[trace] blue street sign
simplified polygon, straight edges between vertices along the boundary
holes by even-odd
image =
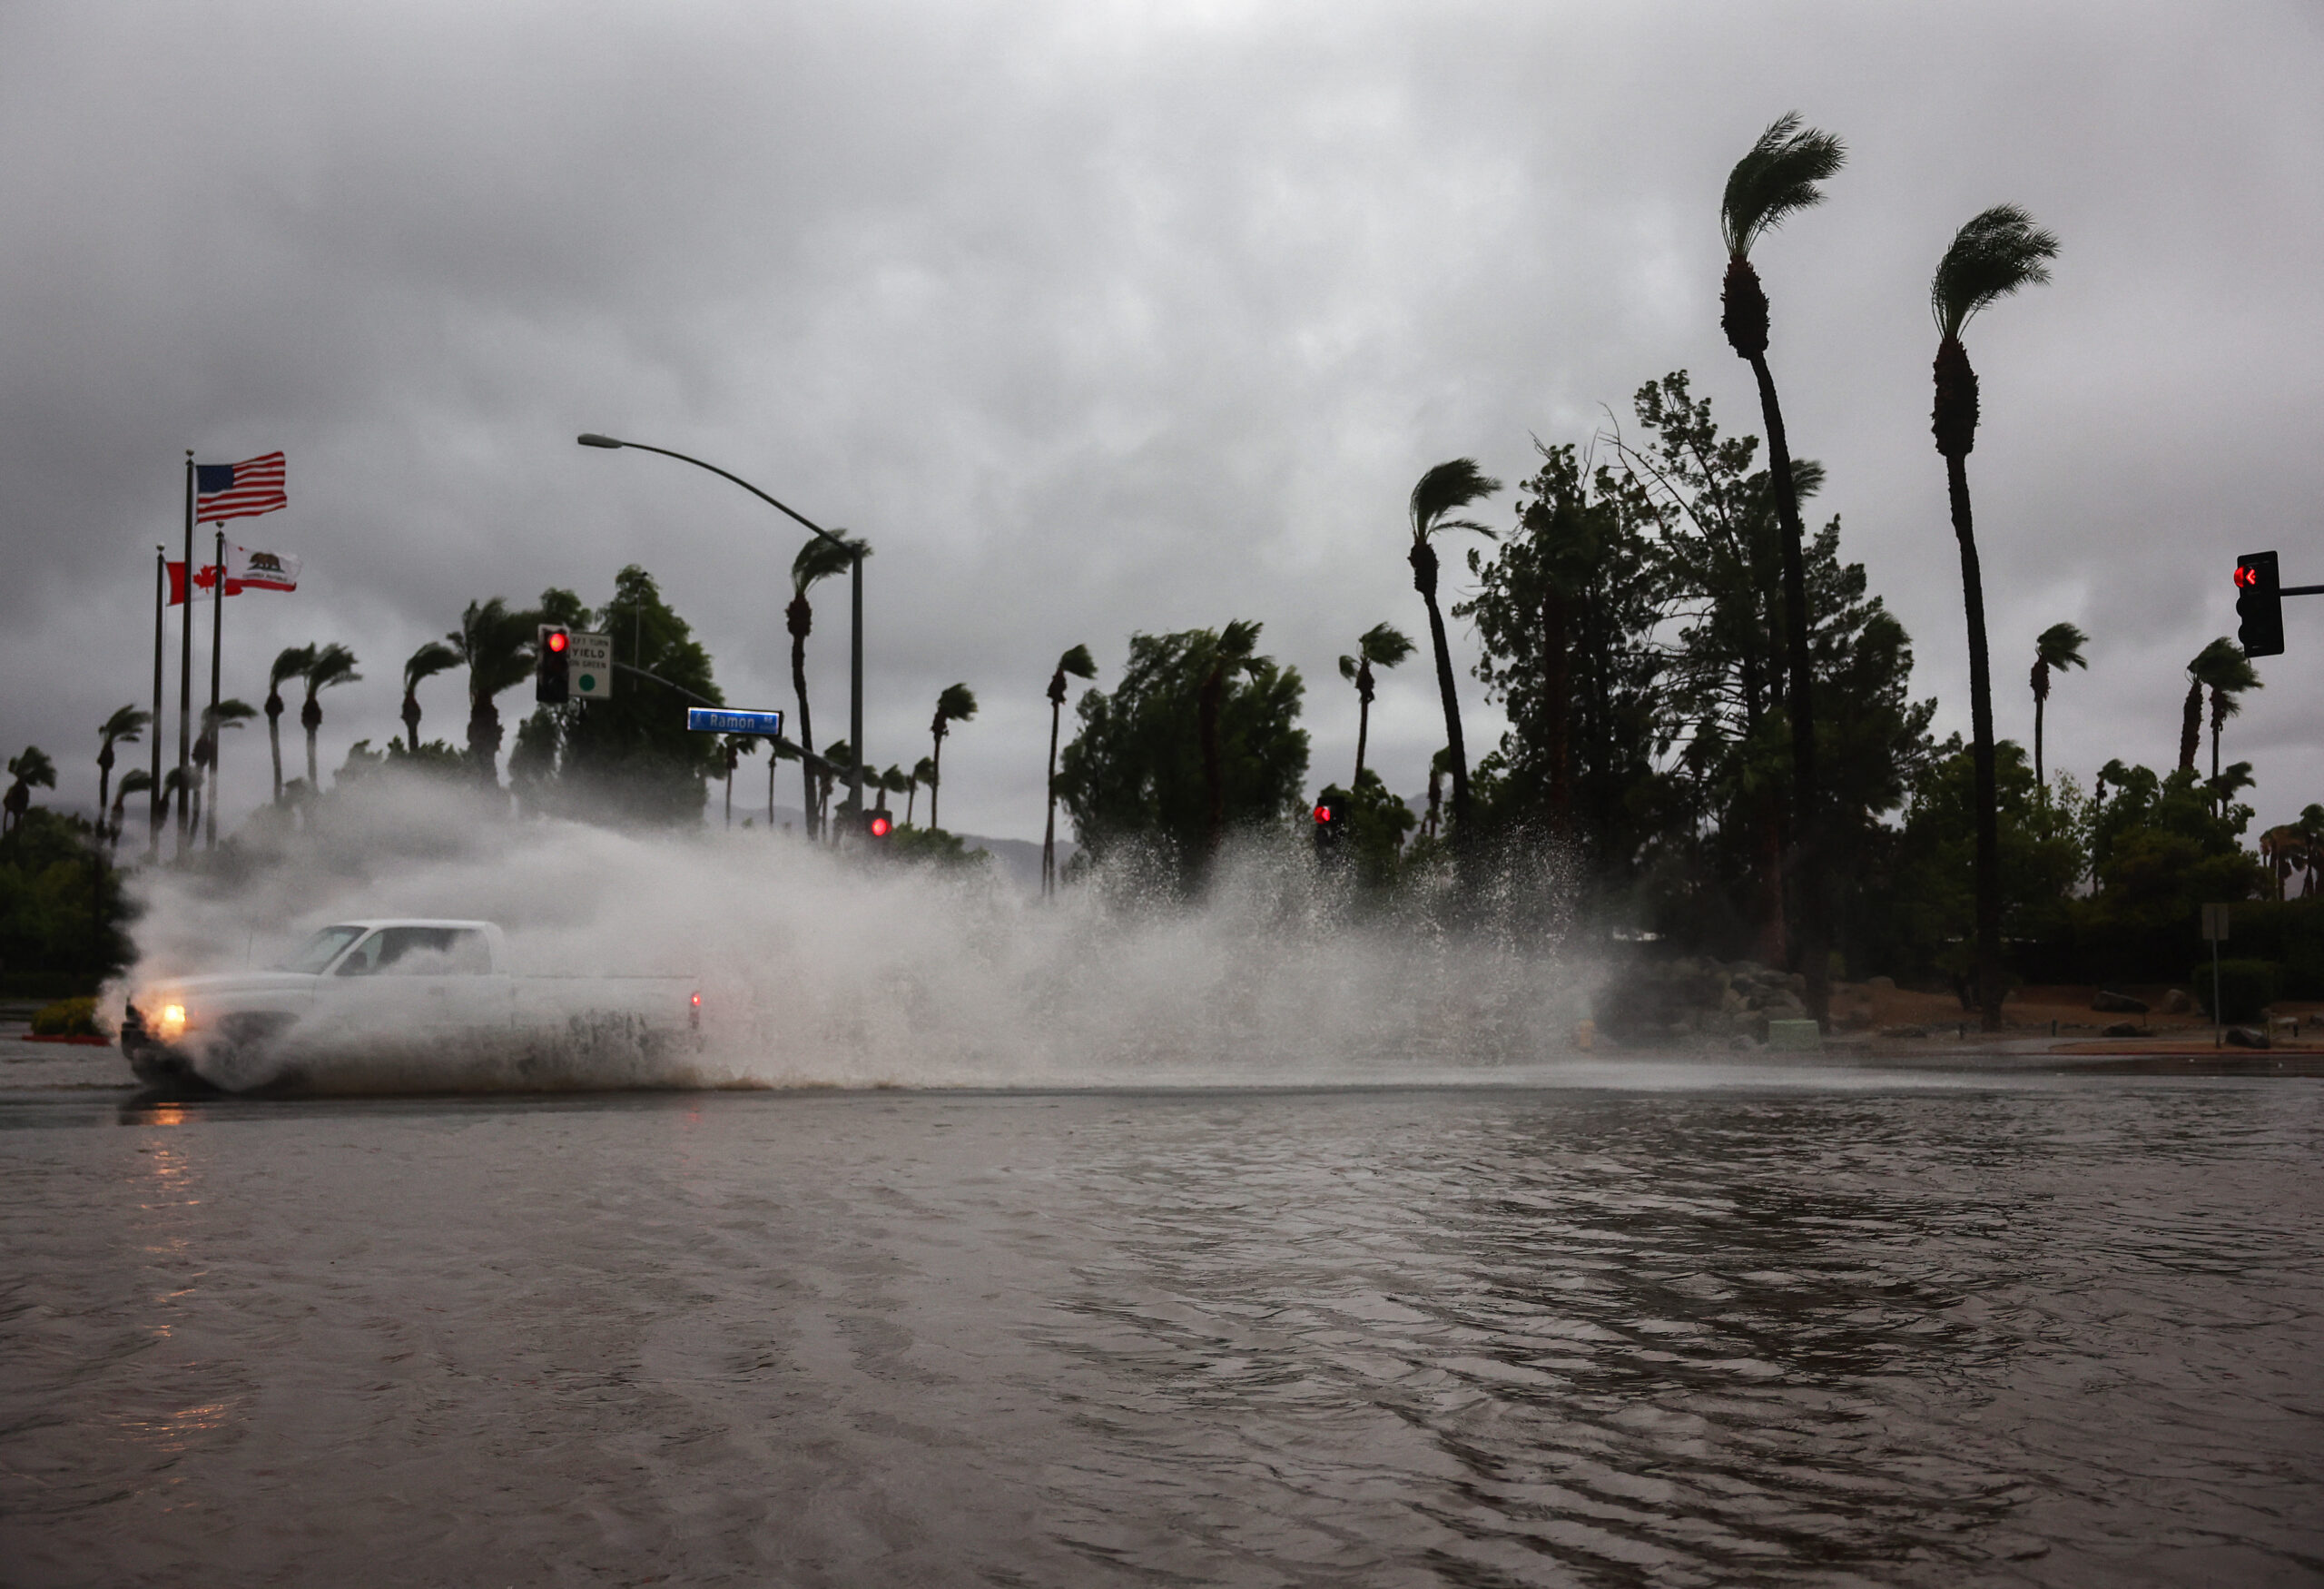
[[[690,731],[756,735],[773,737],[781,735],[784,715],[779,710],[757,711],[693,706],[687,709],[687,726]]]

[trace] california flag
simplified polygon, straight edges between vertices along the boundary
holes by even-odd
[[[296,555],[233,546],[229,548],[227,568],[230,587],[261,590],[292,591],[297,588],[302,560]]]

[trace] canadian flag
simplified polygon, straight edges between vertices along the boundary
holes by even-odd
[[[295,592],[302,565],[298,555],[229,547],[225,568],[224,596],[232,597],[249,589]],[[220,570],[216,564],[198,566],[192,579],[195,599],[216,597]],[[187,600],[186,564],[174,560],[167,564],[170,586],[169,605],[181,605]]]

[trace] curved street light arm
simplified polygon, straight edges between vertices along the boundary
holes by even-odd
[[[719,476],[741,487],[786,515],[819,537],[852,550],[851,544],[839,535],[822,527],[741,478],[705,461],[668,449],[589,433],[577,437],[578,444],[593,447],[645,450],[684,461]]]

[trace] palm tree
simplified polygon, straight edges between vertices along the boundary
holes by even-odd
[[[827,814],[836,781],[849,774],[854,760],[853,747],[844,739],[831,742],[820,755],[815,775],[819,788],[817,796]],[[834,844],[841,841],[842,834],[826,820],[822,831],[824,838]]]
[[[2306,861],[2303,897],[2313,897],[2318,893],[2319,878],[2324,876],[2324,804],[2312,803],[2302,810],[2295,824],[2301,837]]]
[[[32,789],[43,787],[54,790],[56,785],[55,769],[50,758],[36,746],[28,746],[17,756],[10,759],[5,766],[13,780],[4,796],[0,796],[0,834],[18,831],[29,808]]]
[[[1976,960],[1983,1030],[1998,1031],[2001,1025],[2000,899],[1997,802],[1988,652],[1981,579],[1965,469],[1978,419],[1977,380],[1961,339],[1966,324],[1979,311],[2028,285],[2045,282],[2059,242],[2017,206],[2004,203],[1984,212],[1961,227],[1935,269],[1930,300],[1941,339],[1934,366],[1933,435],[1946,465],[1951,517],[1961,558],[1970,655],[1976,818],[1975,863]]]
[[[911,825],[918,787],[924,783],[932,784],[935,774],[935,764],[931,758],[923,757],[919,759],[907,775],[908,785],[907,791],[908,802],[905,825]]]
[[[286,648],[279,653],[270,669],[269,690],[263,708],[268,723],[272,762],[273,800],[279,805],[282,802],[283,782],[279,731],[279,721],[285,708],[279,686],[287,680],[304,674],[314,661],[318,646],[310,646]]]
[[[931,801],[931,830],[938,829],[938,796],[940,785],[940,758],[942,743],[949,734],[949,725],[953,722],[972,720],[978,711],[978,702],[966,683],[957,683],[940,691],[931,725],[933,748],[928,778]]]
[[[208,811],[205,846],[214,849],[221,729],[239,726],[258,715],[258,710],[238,698],[226,698],[213,706],[204,706],[193,754],[197,780],[193,789],[192,819],[198,824]]]
[[[1077,644],[1063,653],[1047,688],[1047,696],[1052,706],[1052,725],[1048,763],[1047,791],[1047,814],[1043,849],[1042,881],[1045,896],[1055,893],[1055,782],[1061,711],[1067,695],[1068,676],[1087,681],[1095,677],[1097,668],[1087,645]]]
[[[881,792],[881,797],[877,804],[878,809],[888,810],[886,795],[897,794],[906,794],[912,786],[911,776],[897,765],[891,765],[879,775],[878,786]]]
[[[1359,696],[1359,733],[1353,787],[1362,783],[1368,737],[1368,712],[1374,696],[1374,666],[1393,669],[1416,649],[1408,637],[1384,621],[1361,636],[1357,654],[1339,657],[1338,665],[1342,676],[1354,684]]]
[[[1755,242],[1793,213],[1824,202],[1819,183],[1841,169],[1846,152],[1837,136],[1803,126],[1796,111],[1773,122],[1730,172],[1721,201],[1721,228],[1728,256],[1722,296],[1722,327],[1733,350],[1749,363],[1757,384],[1768,445],[1768,466],[1780,526],[1793,780],[1793,815],[1799,880],[1800,948],[1810,1013],[1821,1021],[1828,1011],[1820,793],[1817,765],[1809,617],[1804,569],[1803,532],[1795,474],[1778,396],[1767,360],[1770,310],[1749,254]]]
[[[1452,833],[1455,844],[1466,844],[1469,785],[1453,669],[1437,596],[1438,559],[1431,537],[1452,529],[1469,530],[1492,538],[1493,532],[1478,522],[1447,517],[1452,512],[1501,489],[1501,482],[1482,475],[1473,459],[1462,458],[1434,466],[1423,475],[1410,495],[1409,510],[1413,539],[1408,555],[1415,587],[1425,600],[1447,733],[1451,763]]]
[[[497,759],[504,734],[494,698],[528,677],[535,666],[531,646],[537,627],[537,614],[526,610],[510,611],[503,598],[497,597],[481,603],[472,601],[464,611],[460,628],[445,637],[459,661],[468,668],[470,709],[467,738],[471,768],[485,783],[497,785]]]
[[[419,735],[422,714],[416,692],[418,685],[431,676],[458,665],[461,658],[452,647],[443,642],[431,640],[419,646],[407,661],[403,667],[404,693],[400,715],[407,730],[407,750],[415,755],[419,751]]]
[[[798,747],[787,739],[778,737],[770,741],[769,776],[767,814],[767,826],[771,834],[775,828],[775,791],[776,775],[781,760],[801,760]]]
[[[1215,637],[1206,636],[1206,644],[1190,654],[1190,660],[1205,671],[1196,693],[1197,733],[1206,794],[1206,846],[1215,855],[1225,834],[1225,765],[1220,727],[1229,676],[1252,669],[1256,662],[1256,646],[1262,624],[1231,619]]]
[[[320,789],[317,758],[317,740],[323,716],[319,698],[321,689],[360,680],[361,676],[354,671],[357,660],[352,651],[336,641],[320,647],[303,672],[307,689],[300,719],[306,738],[307,779],[310,787]]]
[[[2211,775],[2214,781],[2221,776],[2220,757],[2221,731],[2227,718],[2240,714],[2240,696],[2251,689],[2264,687],[2249,658],[2239,645],[2223,636],[2209,643],[2188,666],[2191,680],[2187,714],[2182,722],[2181,768],[2193,768],[2193,742],[2200,735],[2200,694],[2209,689],[2211,739]]]
[[[152,714],[130,704],[113,712],[100,727],[101,747],[97,761],[101,775],[98,809],[102,826],[108,806],[112,772],[116,763],[114,748],[117,743],[138,743],[143,730],[152,723]],[[108,836],[115,841],[118,837],[117,820]]]
[[[812,535],[794,557],[791,573],[794,594],[786,609],[787,628],[792,639],[792,671],[799,713],[799,745],[810,753],[814,752],[811,711],[805,679],[805,643],[812,630],[812,614],[808,594],[816,582],[851,570],[856,551],[869,552],[862,541],[842,543]],[[818,833],[820,817],[816,775],[803,760],[803,797],[806,804],[804,818],[810,838]]]
[[[2088,666],[2081,648],[2089,643],[2089,637],[2072,623],[2061,622],[2047,628],[2037,637],[2037,658],[2031,672],[2030,682],[2036,706],[2034,749],[2038,789],[2044,804],[2047,801],[2043,755],[2045,703],[2050,691],[2052,672]]]
[[[108,832],[111,842],[117,844],[123,828],[126,804],[133,794],[149,792],[153,785],[150,771],[142,767],[127,769],[113,797],[110,811]],[[149,830],[158,833],[158,826],[149,807]]]
[[[724,826],[732,828],[733,792],[734,774],[741,757],[754,754],[758,742],[755,735],[729,734],[724,736],[723,745],[724,776]]]

